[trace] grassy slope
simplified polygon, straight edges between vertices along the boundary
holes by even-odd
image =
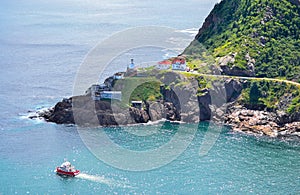
[[[160,81],[156,79],[153,77],[126,77],[125,79],[119,80],[116,82],[115,87],[114,85],[115,90],[121,90],[122,92],[122,103],[123,105],[130,104],[131,101],[141,100],[144,101],[154,101],[158,100],[163,96],[160,92],[160,85],[161,85]]]
[[[247,63],[245,56],[247,53],[256,60],[255,67],[257,77],[268,77],[272,78],[279,77],[300,82],[300,7],[292,4],[289,0],[224,0],[215,6],[196,38],[186,50],[184,53],[189,55],[192,60],[191,65],[202,64],[198,62],[193,63],[194,60],[201,60],[205,62],[203,54],[207,56],[210,54],[213,58],[222,57],[231,53],[237,53],[236,60],[234,65],[247,70]]]

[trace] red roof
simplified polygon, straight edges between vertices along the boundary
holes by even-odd
[[[170,65],[172,63],[168,60],[163,60],[165,61],[158,62],[158,64],[163,65]]]
[[[172,64],[177,64],[175,63],[184,64],[186,63],[185,58],[181,57],[179,57],[175,58],[172,62]]]

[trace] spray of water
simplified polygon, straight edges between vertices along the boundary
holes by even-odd
[[[81,173],[75,177],[78,178],[95,182],[107,185],[110,187],[128,188],[134,188],[127,183],[128,182],[123,181],[119,181],[111,178],[107,178],[103,176],[96,175],[92,175],[84,173]]]

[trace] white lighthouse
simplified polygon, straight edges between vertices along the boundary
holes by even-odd
[[[134,69],[135,67],[134,63],[134,59],[131,59],[131,62],[128,67],[130,69]]]
[[[131,59],[131,63],[128,65],[127,70],[124,76],[127,77],[132,77],[137,75],[137,69],[135,68],[134,59]]]

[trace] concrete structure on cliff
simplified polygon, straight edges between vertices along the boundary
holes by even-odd
[[[117,100],[121,101],[122,99],[122,92],[120,91],[102,91],[104,92],[100,92],[100,100]]]
[[[143,102],[141,101],[132,101],[131,103],[132,107],[136,108],[140,110],[144,109],[143,108]]]
[[[122,99],[122,92],[120,91],[109,91],[108,87],[104,84],[98,85],[99,84],[95,84],[91,86],[90,89],[87,90],[86,95],[88,95],[89,94],[94,101],[107,100],[117,100],[121,101]]]
[[[125,72],[118,72],[116,73],[112,76],[106,79],[104,83],[102,84],[95,84],[90,87],[86,92],[85,94],[88,95],[90,95],[94,101],[105,100],[117,100],[121,101],[122,99],[122,92],[120,91],[112,91],[113,89],[113,85],[115,81],[116,80],[120,80],[125,78],[123,77],[128,77],[137,76],[137,70],[135,67],[134,61],[135,60],[131,59],[131,63],[127,66],[127,71]]]

